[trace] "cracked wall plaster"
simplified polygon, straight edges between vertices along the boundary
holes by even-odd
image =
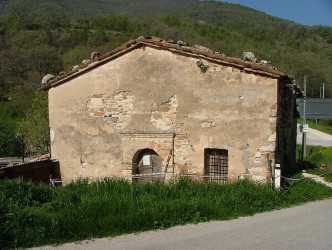
[[[155,103],[153,104],[151,116],[150,121],[155,127],[162,130],[166,130],[171,128],[173,127],[176,120],[178,103],[178,99],[176,95],[173,95],[168,101],[158,105]]]

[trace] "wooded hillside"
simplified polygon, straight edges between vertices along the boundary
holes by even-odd
[[[130,39],[142,36],[157,36],[165,39],[182,40],[192,45],[199,44],[233,57],[242,57],[243,51],[252,51],[258,59],[270,60],[274,66],[292,75],[301,84],[305,74],[308,80],[308,95],[317,97],[322,83],[326,83],[326,96],[332,96],[332,27],[310,27],[273,17],[257,11],[238,5],[214,2],[203,2],[191,0],[181,1],[152,0],[146,1],[126,0],[122,1],[108,0],[101,1],[85,0],[65,0],[53,1],[29,0],[27,1],[10,1],[0,13],[0,83],[0,119],[0,139],[5,145],[9,145],[3,134],[26,143],[26,154],[41,153],[48,148],[32,144],[35,142],[47,144],[44,137],[47,132],[47,113],[42,120],[38,107],[46,108],[47,100],[44,93],[34,93],[40,85],[42,77],[48,73],[56,75],[61,71],[66,70],[90,57],[92,51],[106,52],[115,48]],[[6,149],[1,144],[0,156],[17,155],[18,149]],[[37,134],[31,132],[36,126],[36,118],[41,119],[38,123],[43,124],[44,132]],[[28,139],[32,135],[39,137]],[[8,97],[13,101],[8,104]]]

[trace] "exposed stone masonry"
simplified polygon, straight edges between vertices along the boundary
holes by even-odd
[[[266,142],[266,145],[264,145],[257,149],[255,153],[254,154],[253,166],[251,166],[248,170],[249,174],[251,174],[252,178],[257,181],[263,180],[264,176],[264,171],[267,175],[270,170],[265,167],[269,164],[266,163],[274,158],[274,153],[276,149],[276,132],[273,132],[268,138]],[[270,111],[269,123],[273,126],[275,126],[277,122],[277,104],[271,106]],[[273,165],[272,161],[270,164]]]
[[[130,91],[122,91],[115,95],[108,95],[100,94],[94,95],[88,100],[87,104],[87,108],[91,116],[96,117],[103,117],[104,120],[118,129],[122,129],[126,127],[130,123],[134,107],[133,102],[134,97]]]
[[[186,173],[191,172],[190,165],[190,160],[192,153],[193,155],[194,150],[193,146],[190,144],[188,136],[189,136],[188,132],[177,133],[174,142],[174,152],[175,162],[177,163],[179,171],[182,173]]]
[[[202,129],[207,129],[213,127],[217,126],[216,125],[215,122],[211,121],[205,121],[200,124],[200,125]]]

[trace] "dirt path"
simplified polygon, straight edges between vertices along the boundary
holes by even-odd
[[[327,186],[331,188],[332,188],[332,183],[325,181],[323,177],[307,173],[302,173],[303,176],[309,178],[310,178],[317,182]]]

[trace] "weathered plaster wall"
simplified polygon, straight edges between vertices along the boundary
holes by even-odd
[[[49,90],[50,127],[55,136],[51,144],[53,157],[59,159],[63,179],[74,178],[81,176],[99,177],[111,175],[117,175],[130,177],[132,160],[136,152],[149,147],[159,154],[164,164],[168,156],[171,155],[175,173],[204,174],[204,149],[209,147],[229,149],[229,177],[236,180],[239,174],[250,173],[257,180],[267,177],[269,160],[274,161],[274,154],[276,139],[277,105],[277,80],[244,72],[234,68],[214,64],[203,60],[210,67],[204,74],[197,66],[198,59],[182,56],[166,51],[146,47],[137,49],[65,83]]]

